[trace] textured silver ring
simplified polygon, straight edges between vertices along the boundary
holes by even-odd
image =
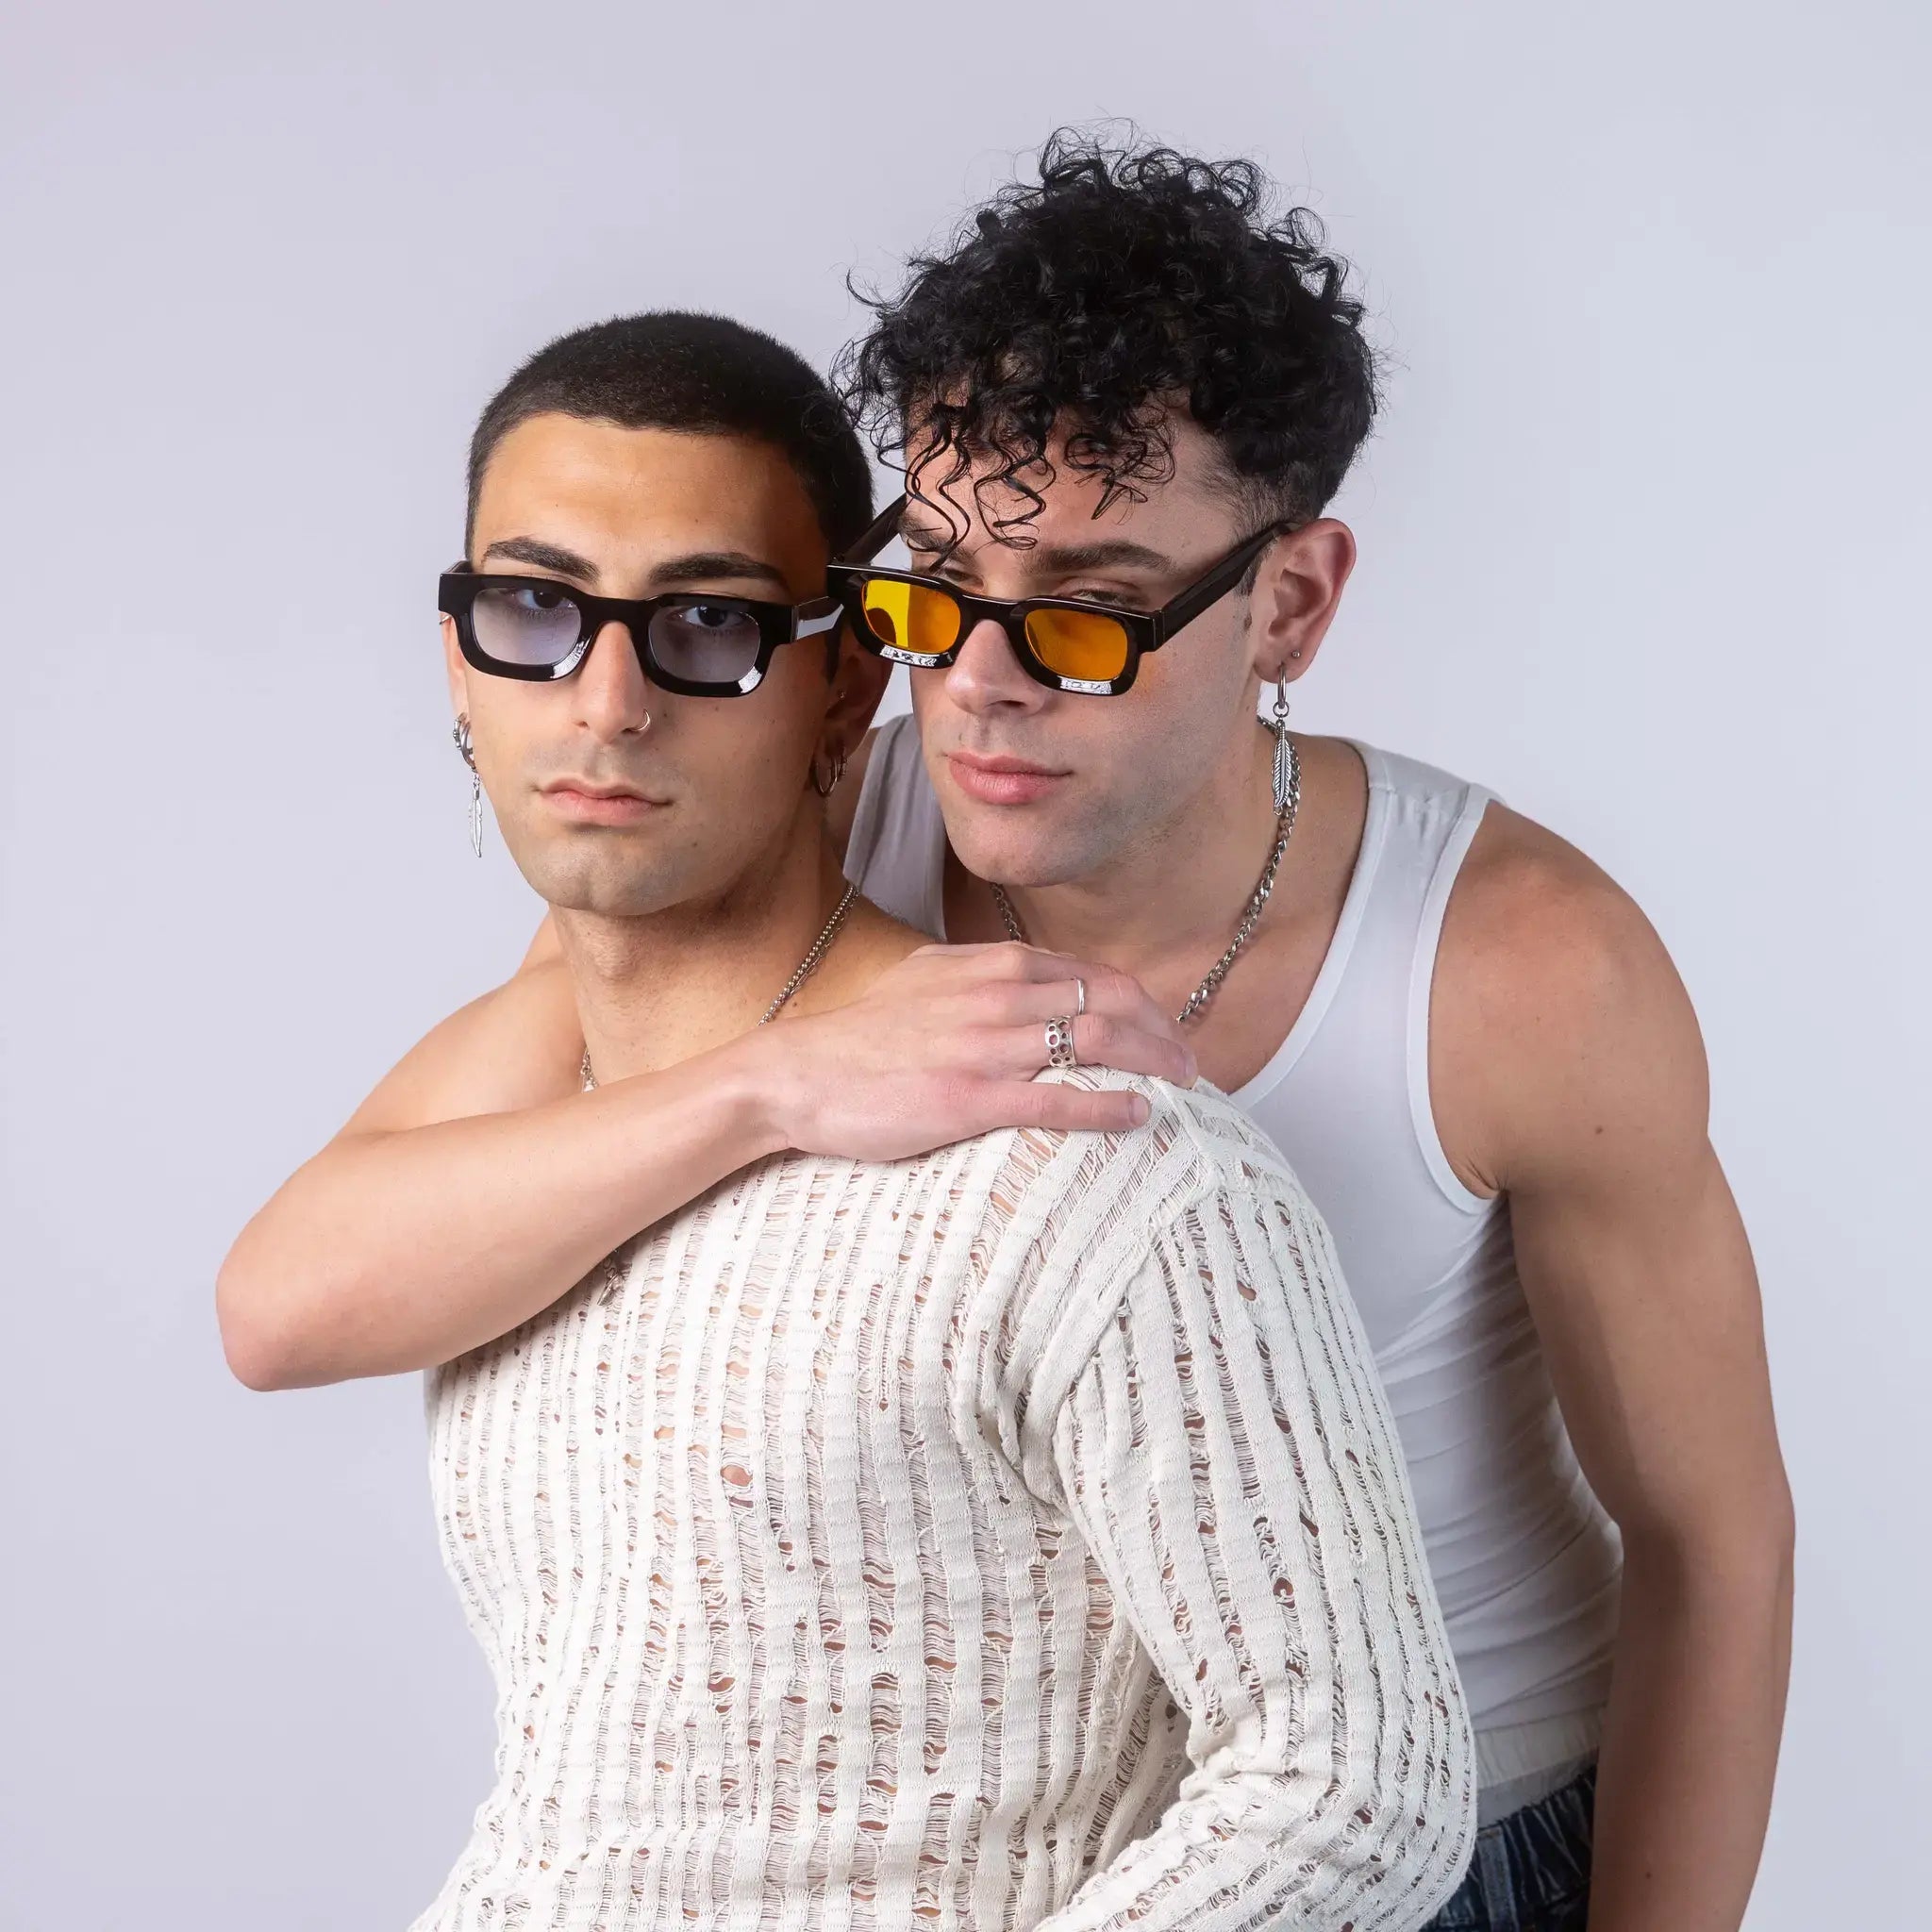
[[[1074,1044],[1074,1018],[1070,1015],[1047,1020],[1044,1029],[1048,1066],[1055,1069],[1072,1068],[1078,1064]]]

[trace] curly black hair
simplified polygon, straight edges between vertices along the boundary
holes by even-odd
[[[981,516],[1002,540],[1022,544],[1043,499],[1023,474],[1042,463],[1052,431],[1065,419],[1067,466],[1102,478],[1102,508],[1170,479],[1174,466],[1168,410],[1178,402],[1219,444],[1230,487],[1250,512],[1295,524],[1317,516],[1336,491],[1371,428],[1378,395],[1374,358],[1362,333],[1362,303],[1347,292],[1348,263],[1324,250],[1322,225],[1303,207],[1272,215],[1269,180],[1250,159],[1203,160],[1164,146],[1117,146],[1078,129],[1060,129],[1041,148],[1037,185],[1016,180],[961,223],[943,253],[915,257],[896,295],[854,293],[874,311],[873,327],[841,355],[834,375],[843,402],[884,462],[903,468],[915,433],[921,460],[951,459],[937,487],[957,484],[978,457],[997,462],[974,487]]]

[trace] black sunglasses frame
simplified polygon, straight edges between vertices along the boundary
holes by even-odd
[[[894,535],[908,497],[903,495],[889,507],[840,561],[827,566],[827,579],[859,643],[876,657],[915,669],[938,669],[952,665],[974,625],[988,620],[1001,625],[1021,666],[1035,680],[1054,690],[1086,695],[1121,695],[1133,686],[1141,658],[1158,649],[1233,588],[1254,560],[1275,538],[1298,526],[1291,521],[1278,522],[1252,534],[1157,611],[1137,611],[1080,599],[1041,598],[1005,600],[979,597],[928,575],[874,568],[866,561]],[[1040,658],[1025,632],[1026,617],[1035,610],[1068,610],[1109,618],[1118,623],[1126,638],[1127,658],[1120,675],[1108,680],[1074,679],[1055,672]],[[907,584],[947,597],[960,611],[960,627],[953,644],[941,653],[920,653],[887,644],[872,631],[863,605],[864,586],[874,581]]]
[[[828,665],[836,665],[839,625],[843,614],[840,600],[827,595],[794,606],[703,591],[679,591],[640,600],[596,596],[559,579],[477,572],[460,563],[441,576],[438,608],[453,620],[463,657],[473,667],[486,674],[528,681],[560,681],[579,669],[595,640],[608,625],[618,623],[627,629],[645,676],[661,689],[683,695],[721,697],[747,694],[761,683],[778,645],[822,636],[826,640]],[[753,666],[737,681],[694,680],[667,671],[656,662],[649,641],[651,622],[661,610],[699,606],[750,615],[757,623],[760,644]],[[575,607],[580,634],[570,651],[554,664],[517,663],[496,658],[482,648],[475,630],[474,604],[480,590],[525,587],[551,593]]]

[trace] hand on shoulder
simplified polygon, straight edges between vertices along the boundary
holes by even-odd
[[[1185,1083],[1194,1076],[1191,1057],[1174,1025],[1132,977],[1108,967],[1008,942],[988,945],[922,946],[879,974],[858,998],[838,1007],[778,1023],[748,1050],[763,1054],[786,1145],[860,1159],[897,1159],[1008,1126],[1125,1131],[1144,1117],[1142,1096],[1118,1088],[1041,1083],[1047,1022],[1074,1011],[1077,979],[1086,985],[1087,1009],[1074,1023],[1075,1046],[1082,1059]]]

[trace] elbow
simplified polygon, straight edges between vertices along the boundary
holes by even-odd
[[[1416,1874],[1414,1896],[1424,1904],[1424,1915],[1419,1924],[1429,1925],[1461,1885],[1473,1858],[1478,1828],[1477,1797],[1472,1752],[1468,1780],[1459,1790],[1435,1791],[1418,1819],[1420,1848],[1414,1863]]]
[[[228,1370],[239,1382],[251,1391],[267,1393],[292,1386],[286,1344],[243,1297],[238,1296],[225,1269],[217,1283],[217,1317],[223,1353]]]
[[[1795,1508],[1782,1466],[1768,1469],[1750,1490],[1740,1489],[1723,1499],[1723,1507],[1684,1512],[1681,1520],[1622,1523],[1625,1601],[1641,1604],[1650,1599],[1724,1603],[1734,1611],[1757,1603],[1789,1603],[1793,1591],[1796,1543]]]
[[[1431,1765],[1420,1805],[1397,1815],[1412,1820],[1416,1897],[1429,1902],[1423,1924],[1428,1924],[1459,1886],[1473,1857],[1477,1829],[1477,1774],[1474,1730],[1458,1681],[1443,1695],[1434,1700],[1443,1740],[1440,1755]]]
[[[1788,1479],[1780,1473],[1772,1524],[1774,1544],[1781,1567],[1788,1580],[1795,1568],[1796,1528],[1795,1507]]]
[[[1459,1678],[1445,1655],[1435,1682],[1419,1684],[1398,1724],[1391,1727],[1358,1782],[1356,1817],[1363,1826],[1359,1853],[1377,1872],[1401,1874],[1403,1893],[1415,1910],[1414,1925],[1426,1926],[1459,1886],[1473,1857],[1477,1829],[1477,1774],[1474,1730]]]
[[[1781,1609],[1787,1615],[1794,1594],[1796,1542],[1795,1507],[1787,1480],[1780,1470],[1774,1494],[1767,1503],[1760,1533],[1761,1560],[1767,1571],[1771,1591]]]
[[[1278,1778],[1274,1794],[1280,1807],[1269,1855],[1274,1871],[1270,1889],[1280,1925],[1371,1922],[1392,1932],[1417,1932],[1431,1924],[1461,1882],[1474,1854],[1477,1825],[1474,1740],[1459,1696],[1419,1698],[1389,1727],[1377,1727],[1373,1752],[1357,1761],[1311,1827],[1311,1774],[1295,1773]],[[1293,1914],[1297,1903],[1307,1907],[1306,1883],[1317,1872],[1327,1888],[1325,1902],[1340,1917],[1305,1920]]]
[[[1312,1860],[1341,1886],[1337,1896],[1379,1925],[1413,1932],[1430,1924],[1462,1881],[1474,1854],[1477,1829],[1477,1783],[1474,1732],[1458,1679],[1440,1674],[1412,1682],[1351,1744],[1352,1763],[1318,1834],[1307,1833],[1307,1787],[1299,1777],[1283,1781],[1289,1808],[1278,1852],[1297,1872],[1307,1872]]]
[[[285,1285],[273,1289],[239,1258],[241,1242],[218,1273],[215,1297],[218,1326],[224,1357],[228,1370],[244,1388],[259,1392],[273,1392],[314,1385],[329,1378],[316,1374],[300,1322],[293,1318]]]

